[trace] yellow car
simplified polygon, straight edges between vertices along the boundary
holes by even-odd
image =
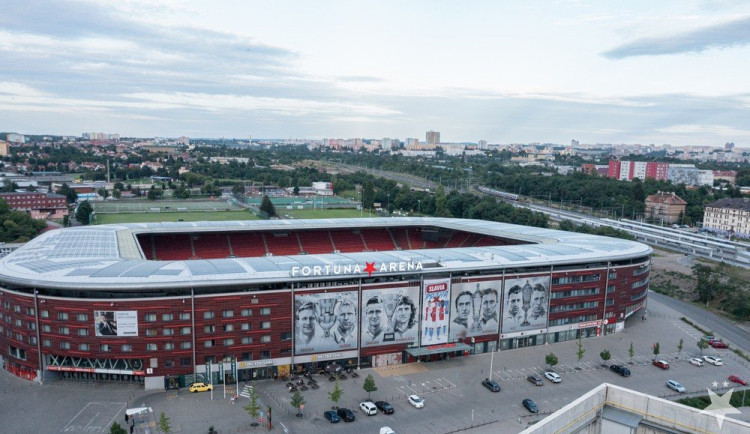
[[[204,383],[200,382],[195,382],[197,383],[193,383],[189,388],[190,393],[209,391],[213,389],[213,385],[208,385]]]

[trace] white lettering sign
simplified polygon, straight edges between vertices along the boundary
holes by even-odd
[[[411,261],[409,262],[396,262],[382,263],[378,266],[373,268],[365,267],[359,264],[312,266],[293,266],[289,274],[293,277],[303,277],[318,276],[371,273],[372,271],[387,272],[395,272],[418,271],[423,270],[423,265],[421,261]]]

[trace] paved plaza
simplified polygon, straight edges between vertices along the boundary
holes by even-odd
[[[677,312],[651,301],[647,319],[630,318],[624,332],[583,340],[585,355],[578,363],[576,341],[499,352],[459,358],[425,364],[359,370],[359,378],[348,378],[339,382],[344,392],[338,406],[352,409],[356,415],[355,422],[331,424],[323,418],[323,411],[332,408],[327,394],[335,387],[325,376],[316,376],[320,389],[301,392],[307,402],[300,418],[290,404],[291,395],[283,381],[261,381],[256,384],[264,405],[272,408],[274,433],[376,433],[386,424],[398,432],[433,434],[463,431],[474,433],[516,433],[565,405],[599,384],[607,382],[669,399],[676,397],[664,384],[669,379],[680,381],[690,393],[704,394],[717,381],[720,394],[736,385],[723,386],[728,376],[733,373],[750,379],[750,363],[728,350],[705,349],[703,354],[717,354],[724,359],[725,366],[692,366],[686,359],[699,353],[696,343],[702,334],[683,322]],[[211,425],[220,433],[267,432],[264,427],[251,427],[249,415],[242,408],[249,400],[242,396],[236,404],[230,398],[236,391],[230,386],[225,393],[221,384],[212,393],[189,394],[187,390],[163,392],[145,391],[138,385],[57,382],[41,386],[17,378],[4,371],[0,374],[0,416],[2,433],[107,433],[113,420],[123,424],[125,408],[145,406],[153,408],[156,418],[162,412],[170,417],[175,433],[206,433]],[[374,376],[378,390],[372,393],[372,400],[388,400],[395,408],[394,415],[367,416],[359,410],[359,403],[368,397],[361,384],[369,373]],[[545,371],[544,356],[551,352],[559,358],[555,370],[562,375],[562,384],[553,384],[545,379],[542,387],[533,386],[525,378],[530,374]],[[609,364],[629,364],[633,375],[625,379],[604,368],[598,353],[607,348],[613,354]],[[672,365],[667,372],[652,366],[652,345],[660,342],[661,357]],[[502,386],[502,392],[492,393],[480,385],[481,380],[489,376],[492,363],[492,378]],[[521,404],[523,398],[532,398],[540,408],[540,415],[530,415]],[[407,401],[408,394],[419,394],[427,401],[423,409],[415,409]],[[739,419],[750,421],[750,409],[744,407]],[[627,352],[632,341],[635,352],[632,362]],[[682,352],[677,349],[679,339],[685,340]]]

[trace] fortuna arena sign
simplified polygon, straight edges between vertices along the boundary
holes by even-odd
[[[293,266],[290,273],[292,277],[298,277],[338,275],[368,273],[369,277],[375,272],[394,272],[417,271],[423,270],[423,266],[421,261],[412,261],[408,262],[386,262],[382,263],[378,266],[375,262],[366,262],[364,266],[360,264],[313,266]]]

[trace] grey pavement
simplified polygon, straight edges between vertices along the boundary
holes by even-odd
[[[678,397],[664,385],[669,378],[679,381],[692,393],[705,394],[708,387],[722,394],[737,384],[723,385],[730,373],[750,378],[750,363],[728,350],[705,349],[703,354],[717,354],[725,360],[725,366],[694,367],[686,360],[700,352],[696,345],[701,333],[680,320],[680,313],[652,298],[647,321],[637,317],[628,319],[624,332],[582,340],[586,351],[580,363],[577,358],[577,341],[573,341],[500,352],[471,356],[424,364],[424,372],[382,378],[374,369],[361,369],[357,379],[348,378],[340,383],[344,393],[338,406],[351,408],[357,416],[356,422],[331,424],[322,417],[323,411],[332,407],[327,395],[334,385],[325,378],[317,376],[321,389],[301,392],[307,401],[302,418],[295,417],[297,410],[290,406],[291,395],[282,381],[264,381],[256,383],[264,404],[272,406],[275,433],[323,433],[376,432],[386,424],[398,432],[434,434],[464,431],[474,433],[516,433],[560,408],[604,381],[669,399]],[[189,394],[186,390],[165,392],[142,391],[136,385],[60,383],[41,386],[18,379],[4,371],[0,375],[0,433],[107,433],[111,420],[123,421],[124,408],[144,404],[153,408],[156,415],[163,412],[171,418],[175,433],[205,433],[212,424],[220,433],[267,432],[263,427],[250,427],[250,419],[243,407],[249,400],[243,397],[235,404],[223,397],[222,386],[217,386],[212,399],[210,393]],[[393,415],[365,416],[358,408],[359,403],[368,397],[362,386],[366,374],[373,374],[378,390],[372,393],[372,400],[387,400],[396,407]],[[559,358],[559,364],[555,369],[563,377],[562,384],[553,384],[545,380],[544,386],[536,387],[526,381],[527,374],[544,372],[544,356],[551,352]],[[613,356],[609,363],[628,364],[633,374],[625,379],[603,368],[599,353],[607,348]],[[665,371],[651,365],[652,344],[660,342],[661,357],[670,363],[671,369]],[[503,390],[492,394],[480,385],[482,379],[489,376],[492,358],[492,378],[498,380]],[[528,397],[535,400],[541,411],[540,415],[530,415],[521,405],[521,400]],[[425,409],[415,409],[408,404],[406,396],[416,392],[426,400]],[[738,418],[750,421],[750,409],[744,407]],[[632,341],[635,352],[631,365],[628,349]],[[685,342],[681,353],[676,349],[680,338]]]

